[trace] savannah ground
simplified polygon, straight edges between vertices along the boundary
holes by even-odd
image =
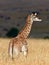
[[[5,39],[7,38],[3,39],[5,38],[0,38],[0,65],[49,65],[49,39],[27,39],[28,43],[28,55],[26,59],[23,55],[24,54],[19,54],[21,55],[17,58],[16,56],[14,60],[11,59],[8,55],[8,47],[10,39]]]
[[[2,36],[6,36],[6,34],[10,28],[11,30],[12,27],[16,27],[17,25],[17,23],[21,25],[17,28],[20,30],[24,24],[25,17],[28,13],[28,9],[27,11],[22,11],[21,13],[21,9],[19,12],[19,8],[18,10],[13,12],[14,11],[8,11],[0,12],[1,13],[4,15],[10,16],[12,18],[9,20],[7,20],[3,18],[4,19],[0,18],[0,64],[1,65],[49,65],[49,39],[32,39],[34,38],[30,39],[27,39],[28,43],[28,54],[27,58],[22,55],[24,54],[20,54],[18,58],[16,56],[13,61],[11,58],[11,57],[8,56],[8,47],[10,39],[2,38],[1,39]],[[39,16],[43,21],[38,23],[38,22],[33,24],[33,27],[31,33],[31,37],[32,35],[32,33],[37,33],[35,34],[37,35],[33,34],[34,35],[37,36],[35,35],[40,36],[46,38],[48,35],[49,37],[49,23],[46,18],[47,18],[47,15],[49,19],[49,10],[48,12],[42,11],[41,15]],[[42,33],[42,35],[40,34],[38,33]],[[46,32],[45,34],[43,33]]]

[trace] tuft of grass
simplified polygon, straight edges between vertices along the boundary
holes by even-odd
[[[10,38],[13,37],[17,36],[19,32],[20,31],[16,28],[11,28],[6,34],[6,36]]]
[[[44,39],[49,39],[49,36],[45,36]]]

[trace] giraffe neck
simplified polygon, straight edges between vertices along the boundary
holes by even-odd
[[[22,30],[19,32],[18,36],[22,37],[23,38],[27,38],[31,30],[32,24],[34,22],[31,22],[30,17],[29,15],[26,21],[26,23]]]

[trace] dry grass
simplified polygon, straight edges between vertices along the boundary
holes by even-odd
[[[8,44],[10,39],[0,39],[0,65],[49,65],[49,40],[39,39],[30,39],[26,40],[28,41],[28,48],[29,52],[28,50],[28,55],[26,59],[21,53],[18,59],[17,56],[13,61],[8,55]]]

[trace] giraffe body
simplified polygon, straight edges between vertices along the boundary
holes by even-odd
[[[16,55],[17,55],[21,52],[23,52],[24,55],[27,56],[28,50],[27,44],[27,40],[26,40],[31,30],[32,25],[33,21],[41,21],[41,19],[36,18],[36,13],[35,15],[31,14],[30,16],[29,14],[26,20],[26,23],[22,30],[18,33],[17,37],[11,39],[9,43],[9,47],[8,52],[9,50],[9,54],[13,59],[13,54],[15,51]],[[14,51],[14,52],[13,52],[13,51]]]
[[[9,49],[8,49],[11,57],[13,58],[13,51],[17,54],[15,55],[19,55],[21,51],[22,52],[23,52],[24,55],[27,56],[28,48],[27,47],[27,43],[26,39],[25,39],[18,37],[16,38],[12,38],[10,41],[9,45]]]

